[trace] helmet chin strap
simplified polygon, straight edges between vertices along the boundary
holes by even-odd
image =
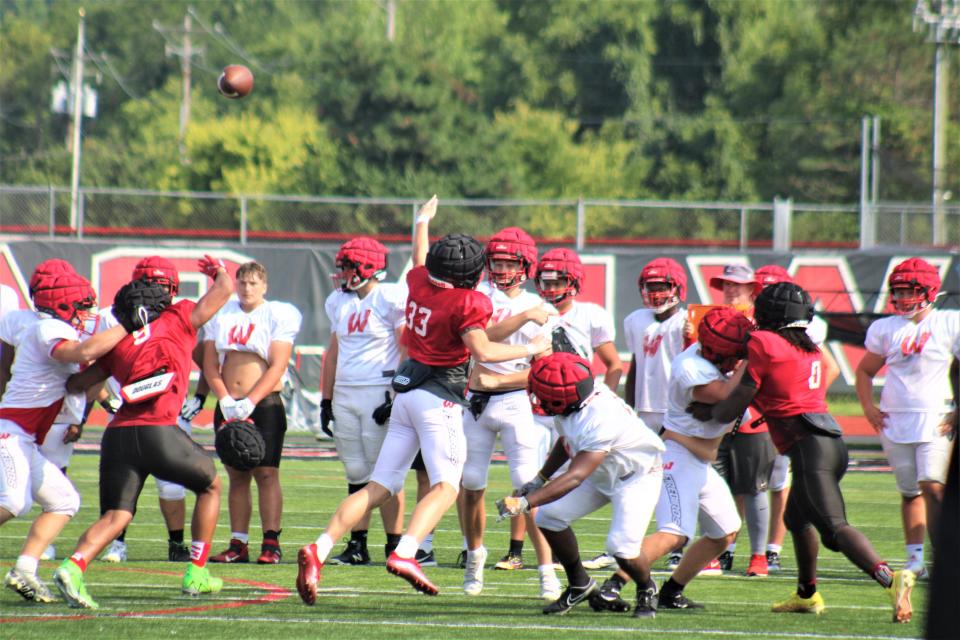
[[[670,301],[660,305],[653,307],[647,307],[655,314],[660,314],[674,307],[680,303],[679,298],[674,296]]]

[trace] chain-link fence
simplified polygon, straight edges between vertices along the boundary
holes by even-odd
[[[935,216],[931,206],[917,203],[874,205],[865,218],[856,206],[794,204],[778,209],[771,203],[745,203],[582,200],[514,200],[446,199],[430,230],[438,235],[457,230],[483,238],[506,226],[521,226],[541,240],[583,246],[593,244],[624,244],[670,246],[721,246],[745,249],[774,247],[775,228],[786,229],[786,245],[797,248],[855,248],[862,245],[861,219],[875,219],[875,244],[882,246],[960,246],[960,207],[943,207]],[[421,201],[407,198],[370,198],[219,194],[204,192],[158,192],[145,190],[81,188],[75,215],[71,216],[70,193],[63,188],[0,185],[0,233],[73,237],[97,236],[232,241],[340,241],[361,234],[397,241],[409,238],[414,213]]]

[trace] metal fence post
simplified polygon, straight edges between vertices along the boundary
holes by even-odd
[[[55,192],[52,184],[48,187],[49,209],[49,235],[52,239],[55,235]]]
[[[747,219],[748,211],[745,207],[741,207],[740,212],[740,228],[739,232],[740,236],[740,250],[746,252],[748,242],[747,237],[748,232],[747,225]]]
[[[583,251],[585,244],[585,202],[582,196],[579,196],[577,203],[576,239],[576,247],[577,251]]]
[[[248,222],[247,217],[248,213],[247,208],[247,199],[244,195],[239,197],[240,203],[240,227],[239,232],[240,238],[240,242],[243,246],[247,244],[247,226]]]
[[[78,188],[77,193],[77,235],[78,239],[83,239],[83,231],[85,223],[85,192],[83,188]]]
[[[792,204],[792,199],[782,199],[775,196],[773,213],[774,217],[773,226],[773,250],[785,252],[790,250],[791,243],[791,226],[793,209]]]

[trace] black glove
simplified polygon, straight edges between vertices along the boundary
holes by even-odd
[[[333,414],[332,404],[332,400],[328,399],[323,399],[320,403],[320,414],[321,428],[324,433],[331,437],[335,436],[329,426],[330,423],[335,421],[335,418]]]
[[[699,421],[704,422],[711,420],[714,406],[715,405],[711,404],[694,401],[687,406],[686,411]]]
[[[372,416],[375,422],[379,425],[385,425],[388,421],[390,417],[392,409],[392,399],[389,392],[385,390],[385,402],[376,408],[374,410]]]

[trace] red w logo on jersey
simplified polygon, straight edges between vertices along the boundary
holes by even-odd
[[[245,334],[239,326],[235,326],[231,328],[228,334],[228,344],[235,344],[246,345],[250,338],[255,328],[255,324],[252,323],[247,326]]]
[[[926,343],[932,335],[928,332],[924,332],[918,337],[913,338],[908,337],[903,340],[901,344],[901,351],[903,355],[908,356],[921,353]]]
[[[351,313],[348,319],[348,334],[352,334],[358,332],[363,332],[368,321],[371,311],[369,308],[359,316],[357,313]]]
[[[655,356],[663,339],[663,335],[657,335],[651,339],[645,336],[643,343],[643,349],[646,356]]]

